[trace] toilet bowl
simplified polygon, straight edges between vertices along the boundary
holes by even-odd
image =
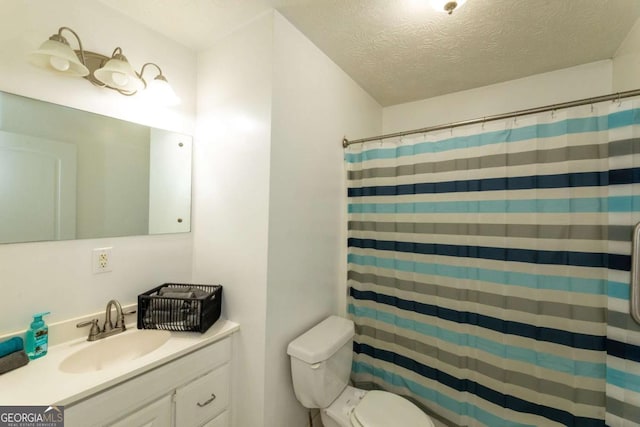
[[[351,369],[354,326],[352,321],[336,316],[331,316],[297,338],[289,344],[287,351],[290,357],[294,390],[296,397],[301,404],[308,408],[320,408],[322,421],[325,427],[397,427],[401,426],[420,427],[434,427],[433,421],[413,403],[402,397],[389,392],[376,390],[368,391],[348,386]]]
[[[395,394],[379,390],[367,391],[348,386],[328,408],[321,409],[321,417],[324,427],[398,427],[402,426],[421,427],[434,427],[432,420],[410,401]]]

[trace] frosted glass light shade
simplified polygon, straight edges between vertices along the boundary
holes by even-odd
[[[100,53],[84,50],[80,38],[76,32],[70,28],[63,26],[36,50],[28,55],[28,60],[35,65],[58,74],[83,77],[93,85],[114,90],[125,96],[131,96],[144,89],[150,89],[145,91],[155,103],[167,106],[180,104],[180,100],[175,93],[163,75],[161,69],[157,64],[150,62],[144,64],[139,73],[135,71],[123,54],[121,47],[116,47],[110,57]],[[157,68],[158,73],[149,86],[143,77],[144,71],[149,66]],[[66,38],[61,34],[69,31],[75,38],[80,50],[73,50]]]
[[[98,80],[107,86],[128,93],[133,93],[143,88],[144,84],[123,55],[116,55],[116,56],[107,61],[104,66],[94,71],[93,75]]]
[[[29,61],[36,66],[50,70],[60,74],[72,76],[83,77],[89,75],[89,70],[78,58],[76,54],[69,45],[59,41],[49,39],[42,44],[39,49],[29,54]]]
[[[148,84],[144,94],[153,102],[165,106],[172,106],[179,105],[181,101],[164,76],[158,76]]]

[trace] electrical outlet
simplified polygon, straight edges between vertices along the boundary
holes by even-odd
[[[112,247],[107,247],[105,248],[99,248],[93,249],[92,256],[92,270],[94,274],[103,273],[112,271]]]

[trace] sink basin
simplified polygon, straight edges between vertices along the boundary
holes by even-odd
[[[66,357],[61,363],[59,367],[61,371],[69,373],[85,373],[103,370],[137,359],[161,347],[171,336],[170,332],[158,330],[137,330],[131,332],[127,332],[102,339]]]

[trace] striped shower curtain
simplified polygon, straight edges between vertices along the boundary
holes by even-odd
[[[640,101],[626,100],[580,107],[389,141],[352,145],[347,150],[349,230],[348,247],[349,312],[356,325],[352,379],[357,387],[386,389],[406,396],[446,424],[466,426],[640,426],[640,327],[629,316],[630,264],[632,226],[640,220]]]

